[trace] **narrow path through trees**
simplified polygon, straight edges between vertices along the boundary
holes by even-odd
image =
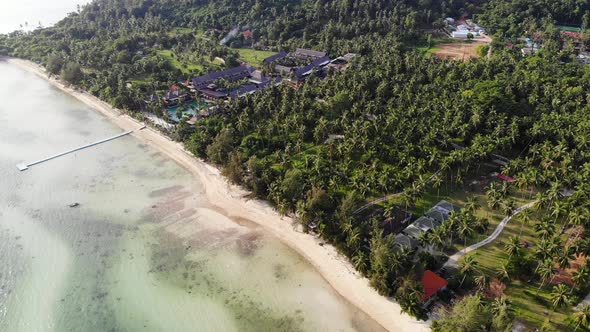
[[[443,268],[456,267],[458,261],[466,254],[470,252],[488,244],[495,240],[502,232],[507,223],[515,216],[521,212],[535,205],[538,201],[533,201],[522,206],[516,209],[511,215],[504,218],[489,237],[479,242],[469,246],[465,248],[450,256],[447,262],[443,266]]]

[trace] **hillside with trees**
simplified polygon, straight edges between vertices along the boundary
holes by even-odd
[[[0,36],[0,53],[43,63],[48,71],[135,115],[146,108],[144,100],[154,92],[161,93],[180,79],[238,65],[247,45],[249,51],[290,51],[298,47],[320,49],[334,56],[350,52],[358,54],[348,69],[342,72],[330,71],[326,77],[312,76],[298,90],[284,84],[224,104],[222,112],[190,124],[182,121],[169,134],[197,156],[220,167],[230,182],[249,188],[255,196],[270,201],[281,213],[295,216],[303,230],[317,233],[348,258],[381,294],[395,298],[406,312],[425,319],[431,308],[424,307],[420,278],[426,270],[438,270],[450,255],[487,237],[504,217],[513,215],[518,207],[535,201],[534,207],[515,216],[499,238],[473,255],[466,255],[450,274],[447,307],[433,311],[439,319],[432,325],[435,331],[510,330],[514,320],[530,329],[567,330],[590,328],[590,308],[572,309],[587,294],[590,281],[587,257],[590,253],[589,221],[590,211],[590,66],[580,64],[555,27],[560,23],[587,27],[590,10],[588,0],[532,1],[524,0],[456,1],[266,0],[248,1],[99,0],[84,7],[52,27]],[[416,47],[431,39],[427,34],[441,30],[445,16],[457,17],[471,13],[495,35],[489,56],[462,62],[426,56]],[[384,226],[398,208],[419,216],[443,198],[463,207],[441,226],[418,240],[427,251],[397,245],[394,233]],[[526,58],[513,46],[521,36],[535,33],[544,41],[544,48]],[[220,45],[219,40],[236,26],[248,27],[254,36],[238,38],[228,45]],[[369,201],[385,196],[392,198],[359,210]],[[506,161],[492,170],[500,154]],[[489,176],[493,171],[511,182]],[[162,112],[160,105],[151,105],[155,113]]]

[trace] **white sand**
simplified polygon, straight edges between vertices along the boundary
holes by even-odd
[[[363,311],[389,331],[430,331],[429,323],[420,322],[406,314],[402,313],[398,304],[378,294],[369,284],[368,280],[357,273],[349,262],[347,258],[337,253],[334,247],[329,245],[319,246],[320,239],[293,229],[291,218],[280,216],[268,203],[258,200],[247,200],[243,198],[248,192],[236,186],[229,185],[217,169],[196,158],[184,149],[181,144],[172,141],[154,130],[148,128],[140,131],[135,131],[132,135],[161,151],[189,171],[204,184],[208,200],[214,205],[226,211],[229,216],[246,218],[258,224],[306,258],[340,295]],[[143,125],[131,117],[122,114],[108,104],[85,92],[70,88],[58,81],[47,76],[43,68],[29,61],[9,57],[8,62],[44,78],[57,87],[105,115],[115,124],[125,130],[136,130]]]

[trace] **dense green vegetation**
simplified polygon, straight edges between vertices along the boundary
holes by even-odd
[[[563,270],[590,254],[586,231],[590,214],[590,121],[590,67],[575,63],[573,50],[560,39],[556,24],[588,26],[588,0],[547,2],[495,0],[474,2],[456,1],[267,0],[243,1],[97,0],[50,28],[0,37],[0,53],[42,62],[49,71],[120,107],[136,113],[144,108],[143,100],[155,92],[160,94],[179,79],[238,64],[241,60],[257,66],[270,51],[307,47],[328,51],[332,55],[354,52],[359,55],[345,72],[331,72],[325,80],[312,77],[298,90],[282,84],[225,105],[222,113],[199,121],[193,126],[181,122],[172,134],[196,155],[220,166],[230,181],[246,186],[257,196],[271,201],[282,213],[295,215],[305,230],[314,230],[346,256],[380,293],[396,298],[407,312],[424,319],[419,279],[425,269],[440,267],[440,257],[482,239],[504,217],[526,202],[536,200],[540,203],[525,223],[509,225],[505,234],[481,251],[486,254],[465,257],[450,287],[463,296],[475,290],[482,292],[460,301],[432,326],[439,331],[471,331],[473,326],[484,326],[483,330],[508,330],[514,316],[530,326],[540,326],[546,309],[554,313],[553,320],[544,324],[548,329],[587,328],[590,315],[573,314],[570,306],[588,292],[587,265],[576,268],[576,281],[559,286],[552,284],[558,268]],[[493,56],[463,63],[430,58],[423,31],[441,28],[441,18],[472,13],[498,37],[492,44]],[[392,235],[384,236],[379,223],[390,214],[393,203],[419,215],[443,197],[465,208],[420,241],[432,245],[433,253],[397,249]],[[496,152],[512,159],[501,171],[518,179],[514,185],[491,183],[485,189],[469,190],[471,181],[491,172],[484,167]],[[542,37],[544,48],[534,56],[523,58],[519,51],[504,46],[509,40],[536,32]],[[361,213],[352,213],[369,199],[399,192],[391,201]],[[224,47],[218,41],[235,26],[247,27],[253,36],[240,35]],[[490,282],[497,278],[506,291],[492,293]],[[574,195],[561,197],[562,188],[574,189]]]
[[[542,23],[546,24],[552,22],[562,23],[589,28],[590,18],[590,2],[586,0],[562,0],[558,1],[546,0],[517,0],[513,1],[501,0],[492,0],[484,3],[484,9],[481,14],[477,15],[478,20],[493,33],[506,33],[510,35],[518,35],[533,28],[533,31]]]

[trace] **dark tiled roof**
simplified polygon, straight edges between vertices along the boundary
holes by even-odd
[[[424,233],[425,232],[421,229],[412,224],[411,224],[403,230],[403,233],[417,240],[420,236],[420,235]]]
[[[287,56],[287,53],[285,52],[280,52],[276,54],[264,59],[263,62],[263,64],[269,64],[279,59],[283,58]]]
[[[317,66],[324,66],[328,64],[331,60],[328,56],[324,56],[324,57],[319,58],[313,61],[312,64],[312,65]]]
[[[299,48],[297,48],[295,53],[296,55],[300,55],[310,57],[320,58],[326,56],[326,53],[324,52],[317,51]]]
[[[431,230],[441,225],[441,223],[430,218],[423,216],[419,218],[412,224],[415,225],[415,226],[425,230]]]
[[[308,65],[296,69],[295,73],[298,78],[309,75],[309,71],[310,72],[316,67],[312,64],[308,64]]]
[[[431,209],[425,213],[425,216],[438,222],[441,223],[449,219],[449,214],[445,213],[442,212],[436,209],[433,208]]]
[[[230,95],[231,98],[236,98],[246,94],[252,93],[258,89],[257,85],[255,84],[250,84],[241,87],[238,89],[231,92]]]
[[[218,79],[225,79],[230,81],[234,81],[245,78],[249,76],[253,70],[253,68],[246,66],[240,66],[233,68],[222,71],[210,73],[193,79],[193,86],[201,86],[210,82],[214,81]]]
[[[206,95],[211,97],[220,98],[228,96],[228,93],[224,91],[219,91],[206,88],[202,89],[199,89],[200,92]]]
[[[412,249],[416,249],[414,248],[418,247],[418,242],[412,238],[409,237],[403,234],[397,234],[395,238],[395,243],[401,246],[406,246],[411,248]]]
[[[450,213],[454,211],[456,212],[460,211],[460,207],[457,206],[445,200],[441,200],[440,202],[436,204],[433,208],[438,210],[444,213],[446,210],[446,213]]]

